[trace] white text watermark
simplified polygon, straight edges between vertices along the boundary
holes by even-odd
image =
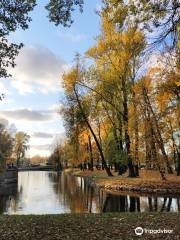
[[[173,232],[173,230],[171,229],[164,229],[166,228],[160,229],[162,228],[156,229],[151,229],[139,227],[136,227],[135,230],[135,234],[139,236],[143,235],[144,234],[172,234]]]

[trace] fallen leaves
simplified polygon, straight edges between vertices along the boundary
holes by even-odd
[[[47,240],[68,240],[66,239],[75,240],[87,240],[85,239],[93,240],[97,239],[110,240],[135,239],[134,229],[138,226],[155,229],[167,227],[174,230],[174,235],[161,235],[163,234],[156,235],[156,239],[160,239],[163,237],[164,240],[169,238],[174,239],[180,232],[180,219],[178,213],[148,213],[144,214],[128,213],[110,213],[106,214],[73,214],[51,215],[24,215],[14,216],[0,215],[0,240],[36,240],[40,239]],[[150,234],[143,235],[143,240],[148,240],[154,237]]]

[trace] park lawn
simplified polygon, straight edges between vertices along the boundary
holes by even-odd
[[[108,213],[104,214],[73,214],[51,215],[0,215],[0,239],[3,240],[50,240],[64,240],[68,239],[73,240],[91,240],[95,239],[102,240],[110,239],[114,240],[151,239],[172,239],[170,240],[180,239],[180,215],[177,213]],[[173,233],[158,233],[154,234],[146,233],[141,236],[136,236],[134,230],[136,227],[140,227],[153,230],[164,229],[173,230]]]
[[[143,170],[140,171],[140,176],[135,178],[129,178],[127,177],[127,173],[122,176],[118,176],[117,173],[112,172],[114,176],[112,177],[108,177],[105,171],[100,171],[96,170],[92,171],[85,170],[87,171],[81,171],[78,169],[69,169],[68,172],[73,174],[77,176],[85,177],[89,177],[95,184],[101,188],[103,188],[110,191],[127,191],[144,193],[171,194],[175,195],[180,194],[180,176],[176,176],[175,174],[167,174],[166,176],[167,180],[165,181],[161,180],[159,173],[157,171]]]

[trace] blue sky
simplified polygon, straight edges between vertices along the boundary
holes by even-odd
[[[101,0],[92,0],[86,2],[82,15],[76,11],[74,18],[75,21],[71,28],[65,28],[61,26],[56,27],[47,20],[47,13],[44,7],[46,1],[39,0],[38,6],[34,10],[32,14],[32,20],[27,31],[18,30],[14,33],[10,35],[10,40],[16,42],[22,42],[26,45],[21,51],[16,60],[17,64],[16,68],[8,70],[14,75],[11,79],[0,79],[0,92],[4,92],[6,96],[5,100],[0,103],[0,121],[8,120],[8,125],[15,124],[17,130],[28,132],[31,136],[30,144],[31,148],[28,154],[32,156],[33,154],[48,155],[50,151],[50,145],[57,137],[64,135],[63,121],[57,113],[60,104],[59,103],[63,97],[63,91],[61,85],[61,79],[62,73],[68,69],[68,67],[72,65],[74,56],[76,52],[82,54],[90,47],[94,44],[94,38],[99,34],[100,28],[100,20],[95,11],[100,6]]]

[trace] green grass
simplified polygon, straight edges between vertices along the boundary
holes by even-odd
[[[0,240],[34,240],[38,239],[45,240],[60,240],[60,239],[64,240],[68,239],[73,240],[94,240],[92,239],[105,240],[109,239],[118,240],[125,239],[123,240],[142,239],[144,240],[149,239],[172,239],[170,240],[180,239],[180,215],[177,213],[147,213],[143,214],[129,213],[111,213],[107,214],[73,214],[51,215],[24,215],[14,216],[0,215]],[[173,229],[173,234],[144,234],[140,237],[135,235],[134,230],[138,226],[150,229]]]

